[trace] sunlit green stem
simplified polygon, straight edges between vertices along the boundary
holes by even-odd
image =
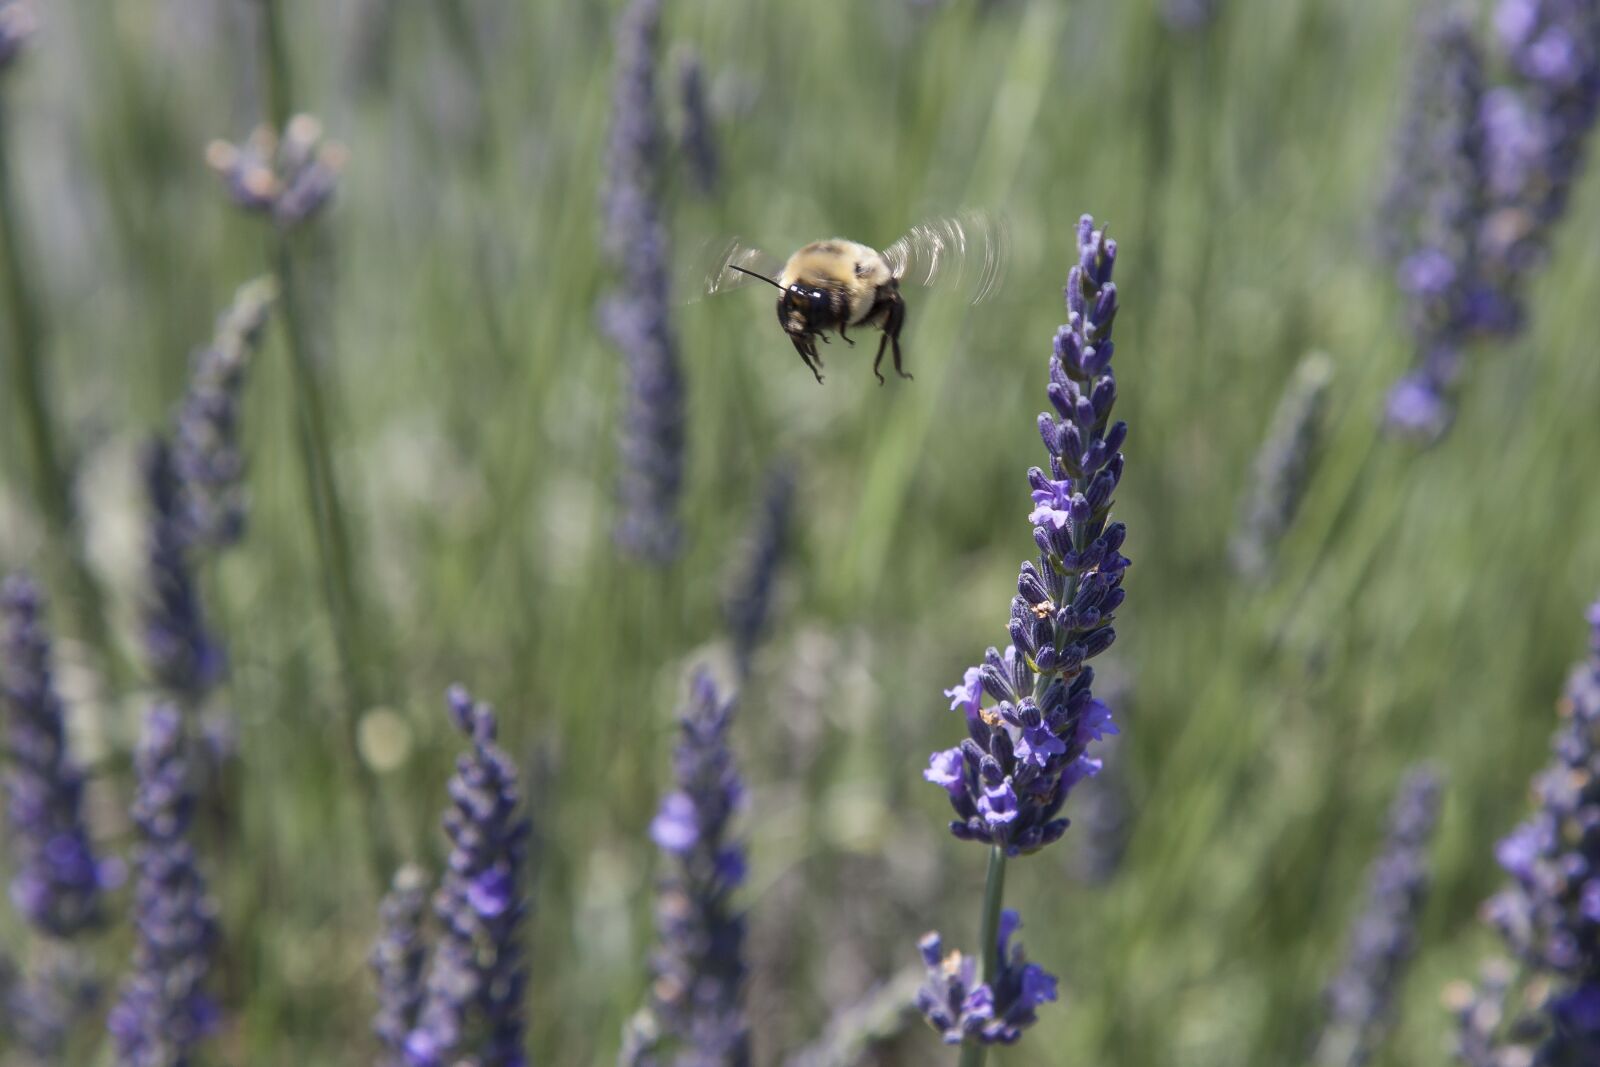
[[[981,934],[981,967],[982,981],[992,986],[998,977],[1003,962],[999,957],[999,926],[1002,907],[1006,857],[1003,846],[996,845],[991,848],[984,899]],[[987,1045],[969,1038],[964,1044],[959,1062],[960,1067],[983,1067]]]
[[[35,500],[44,517],[63,578],[74,587],[71,601],[79,612],[80,635],[98,651],[107,686],[116,686],[119,665],[106,621],[102,593],[84,559],[81,536],[72,502],[69,479],[58,442],[42,364],[45,332],[37,296],[32,288],[13,186],[4,100],[0,97],[0,255],[3,259],[10,338],[12,387],[31,458]]]

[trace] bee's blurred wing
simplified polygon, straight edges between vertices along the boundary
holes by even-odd
[[[964,293],[971,304],[979,302],[994,294],[1002,282],[1009,254],[1009,236],[1003,217],[990,212],[970,212],[959,216],[933,219],[916,226],[882,252],[891,270],[903,282],[926,286],[948,287]]]
[[[686,260],[687,267],[692,273],[677,290],[684,294],[684,303],[696,302],[706,297],[754,284],[761,284],[761,280],[734,268],[739,267],[774,279],[783,266],[782,261],[736,238],[703,240]]]

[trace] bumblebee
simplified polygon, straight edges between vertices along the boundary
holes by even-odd
[[[902,379],[914,377],[904,369],[900,337],[908,314],[901,284],[904,278],[929,286],[942,276],[961,275],[971,234],[982,244],[982,255],[973,302],[983,299],[996,287],[1004,257],[1004,229],[988,216],[972,215],[920,225],[883,251],[840,237],[807,244],[791,255],[774,277],[748,266],[760,253],[734,243],[723,255],[718,269],[708,280],[708,293],[730,288],[728,270],[778,287],[777,319],[801,358],[820,384],[823,380],[817,340],[827,343],[832,332],[853,347],[850,328],[875,327],[882,331],[872,370],[881,385],[886,381],[880,369],[885,353],[892,352],[894,370]]]

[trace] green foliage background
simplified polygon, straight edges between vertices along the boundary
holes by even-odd
[[[664,574],[620,562],[609,541],[620,359],[597,336],[594,305],[610,282],[596,245],[615,5],[465,0],[391,5],[388,44],[362,53],[363,6],[287,0],[297,100],[352,149],[345,182],[314,240],[316,336],[335,377],[335,443],[382,655],[374,670],[411,737],[408,758],[383,775],[384,811],[364,812],[338,750],[340,693],[293,447],[291,372],[276,325],[248,386],[251,534],[206,582],[231,650],[240,749],[227,814],[205,843],[228,934],[221,984],[231,1020],[208,1062],[289,1064],[369,1061],[367,951],[377,914],[364,843],[386,824],[404,853],[438,864],[437,816],[456,747],[440,695],[457,678],[500,707],[507,746],[523,757],[539,833],[533,922],[532,1049],[541,1064],[606,1063],[643,988],[653,856],[644,833],[666,773],[682,667],[716,651],[719,581],[773,458],[793,456],[801,472],[796,549],[782,581],[778,625],[744,697],[736,738],[751,785],[753,1006],[760,1063],[778,1062],[871,981],[914,961],[914,938],[936,924],[953,943],[973,941],[985,855],[945,835],[945,799],[919,779],[929,751],[959,736],[939,691],[1003,633],[1017,562],[1031,550],[1025,468],[1042,457],[1034,426],[1078,214],[1090,210],[1120,238],[1119,411],[1133,426],[1119,507],[1133,564],[1112,662],[1127,684],[1109,757],[1136,813],[1123,869],[1103,887],[1074,874],[1080,831],[1009,872],[1030,956],[1063,975],[1063,1002],[997,1063],[1263,1065],[1302,1060],[1395,783],[1410,762],[1433,759],[1449,776],[1435,895],[1387,1064],[1444,1064],[1450,1024],[1437,995],[1493,945],[1473,914],[1495,883],[1491,845],[1522,813],[1527,778],[1543,759],[1563,672],[1585,647],[1581,608],[1600,585],[1600,496],[1587,491],[1600,441],[1591,295],[1600,281],[1593,182],[1586,183],[1535,294],[1530,334],[1475,359],[1457,427],[1424,453],[1378,438],[1375,412],[1409,355],[1397,298],[1372,249],[1373,210],[1407,73],[1413,4],[1233,0],[1210,29],[1173,35],[1150,2],[668,4],[666,39],[701,52],[711,77],[726,181],[714,200],[697,200],[681,176],[670,192],[678,251],[736,232],[775,250],[836,232],[882,246],[923,216],[971,207],[1004,211],[1015,239],[1005,288],[981,306],[914,293],[906,351],[917,381],[875,386],[865,349],[830,348],[828,385],[815,386],[752,291],[680,306],[676,320],[692,396],[687,555]],[[241,138],[261,112],[252,4],[234,0],[60,0],[3,90],[36,282],[46,298],[52,395],[78,466],[91,547],[130,651],[139,573],[133,448],[167,417],[217,308],[266,262],[259,225],[234,213],[200,160],[210,137]],[[1330,442],[1270,583],[1242,585],[1226,567],[1226,546],[1255,447],[1296,360],[1316,348],[1335,359]],[[109,694],[84,677],[82,648],[63,648],[108,844],[126,844],[126,751],[143,697],[137,671]],[[14,411],[1,404],[0,564],[46,567],[50,548],[32,515]],[[915,1027],[878,1062],[920,1064],[945,1054]],[[128,935],[116,930],[98,948],[120,967]],[[365,61],[388,52],[386,81]]]

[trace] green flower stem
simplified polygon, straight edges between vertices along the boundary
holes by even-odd
[[[999,926],[1002,907],[1006,856],[1003,846],[991,846],[983,908],[981,939],[981,973],[983,982],[992,985],[997,980],[1002,964],[998,948]],[[963,1045],[958,1067],[983,1067],[987,1045],[969,1038]]]
[[[44,517],[62,577],[73,590],[72,603],[77,607],[80,636],[97,651],[108,691],[118,687],[121,666],[107,625],[103,594],[86,562],[71,493],[47,393],[44,366],[45,328],[37,295],[32,288],[13,184],[4,101],[0,98],[0,252],[5,276],[12,384],[31,458],[34,497]]]

